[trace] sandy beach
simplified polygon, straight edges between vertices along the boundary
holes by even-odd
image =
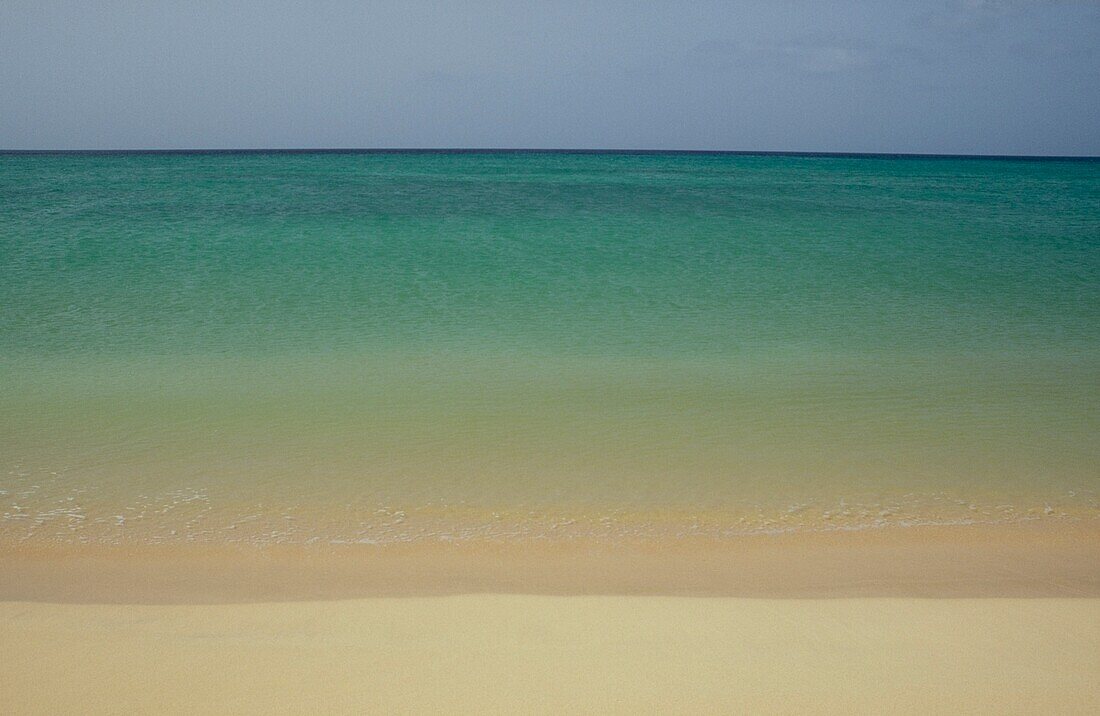
[[[0,714],[667,714],[1093,714],[1100,713],[1100,340],[1097,311],[1100,166],[1094,160],[762,154],[344,151],[3,155],[0,159],[0,597]]]
[[[87,713],[791,713],[1096,713],[1100,706],[1100,599],[843,599],[829,600],[639,597],[469,596],[221,605],[67,605],[19,602],[0,603],[0,687],[8,714]]]
[[[0,1],[0,716],[523,714],[1076,715],[1100,716],[1100,86],[1100,2],[423,2],[78,2]]]
[[[1089,524],[1018,524],[773,535],[714,543],[583,543],[266,547],[7,545],[0,558],[0,690],[9,713],[991,713],[1096,713],[1100,701],[1100,534]]]

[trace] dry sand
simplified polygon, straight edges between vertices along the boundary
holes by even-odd
[[[19,602],[0,603],[0,710],[9,714],[241,713],[693,713],[1100,713],[1100,599],[842,599],[820,600],[656,597],[469,595],[226,605],[66,605]]]
[[[1100,713],[1100,537],[1093,525],[1034,524],[996,527],[925,528],[664,543],[555,543],[316,547],[0,545],[0,714],[113,713],[795,713]]]

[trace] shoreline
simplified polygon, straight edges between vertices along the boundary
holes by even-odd
[[[123,604],[200,604],[278,602],[483,594],[665,596],[763,598],[1081,598],[1100,597],[1100,525],[1093,523],[1041,521],[996,525],[894,527],[852,531],[807,532],[725,538],[508,540],[428,541],[382,544],[243,545],[233,544],[89,545],[35,542],[0,543],[0,601]]]

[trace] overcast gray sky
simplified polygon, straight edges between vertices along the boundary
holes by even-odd
[[[131,1],[5,0],[0,1],[0,148],[507,147],[699,149],[1100,155],[1100,2],[999,2],[975,0],[831,2],[620,2],[595,0],[462,2],[314,0]]]

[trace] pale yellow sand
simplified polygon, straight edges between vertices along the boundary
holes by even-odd
[[[99,545],[24,543],[0,545],[0,713],[841,713],[1100,713],[1100,531],[1092,522],[915,528],[761,536],[725,540],[480,542],[371,545]]]
[[[6,714],[113,713],[793,713],[1100,713],[1100,599],[845,599],[821,600],[655,597],[474,595],[226,605],[94,605],[0,602],[0,711]]]

